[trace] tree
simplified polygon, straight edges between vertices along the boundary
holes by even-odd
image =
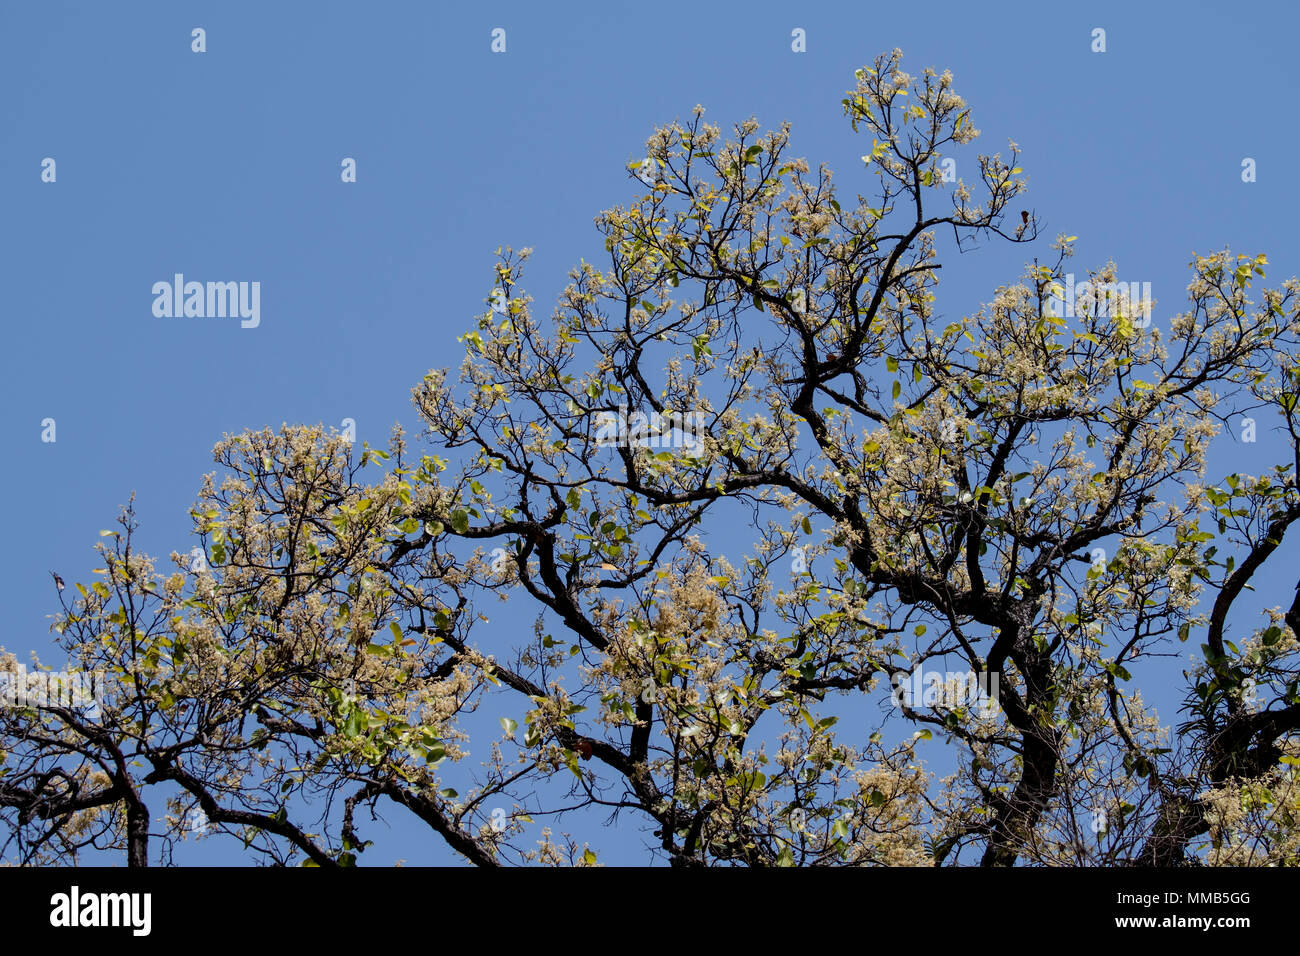
[[[596,862],[606,816],[644,828],[647,858],[678,865],[1300,863],[1297,672],[1300,595],[1285,594],[1259,627],[1246,620],[1242,598],[1300,516],[1296,279],[1250,296],[1267,260],[1220,252],[1194,258],[1188,308],[1163,327],[1138,321],[1147,304],[1121,293],[1113,263],[1092,273],[1067,314],[1059,307],[1073,236],[974,314],[942,325],[934,312],[941,243],[1037,240],[1037,220],[1014,202],[1026,187],[1015,157],[979,156],[973,180],[945,181],[943,159],[979,135],[948,74],[906,75],[897,50],[858,72],[842,106],[853,129],[873,137],[864,164],[880,181],[874,198],[838,199],[829,170],[788,156],[789,125],[764,133],[749,119],[727,141],[701,114],[656,130],[631,174],[649,190],[598,217],[609,264],[576,267],[550,321],[539,319],[522,287],[527,250],[499,254],[490,306],[467,334],[459,378],[433,370],[413,392],[430,447],[416,455],[399,428],[384,452],[305,426],[225,437],[191,514],[206,560],[165,574],[135,548],[131,508],[105,537],[96,582],[60,592],[59,648],[115,688],[97,711],[55,701],[3,711],[0,806],[12,830],[5,857],[25,863],[69,859],[86,847],[124,849],[132,865],[168,858],[191,813],[275,863],[355,864],[373,813],[409,813],[472,864]],[[1289,437],[1290,457],[1265,474],[1206,483],[1206,452],[1220,427],[1250,408]],[[1187,674],[1185,721],[1165,731],[1131,675],[1153,657],[1194,639],[1205,659]],[[484,613],[500,600],[536,621],[523,642]],[[151,833],[150,808],[165,800],[171,815],[166,833]]]

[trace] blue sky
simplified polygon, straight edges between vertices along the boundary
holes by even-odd
[[[753,114],[764,126],[793,121],[792,153],[831,164],[843,189],[870,185],[858,159],[867,149],[842,118],[840,99],[856,68],[899,46],[909,71],[951,68],[989,153],[1017,140],[1044,235],[1077,234],[1076,272],[1115,258],[1124,277],[1152,282],[1158,323],[1182,307],[1191,255],[1223,248],[1270,256],[1269,283],[1300,271],[1300,250],[1288,211],[1295,207],[1294,38],[1300,18],[1291,4],[930,4],[920,16],[903,4],[829,3],[484,4],[20,3],[4,0],[0,7],[0,270],[7,296],[0,424],[8,465],[0,475],[9,514],[0,564],[8,622],[0,645],[21,655],[49,648],[49,617],[57,606],[48,570],[88,581],[98,535],[134,490],[145,549],[157,556],[190,549],[188,509],[222,433],[292,422],[357,422],[358,438],[382,446],[394,421],[417,426],[408,393],[428,368],[459,362],[458,336],[484,308],[497,246],[534,247],[524,284],[545,313],[574,262],[603,259],[593,215],[636,194],[626,172],[655,124],[686,117],[698,102],[723,127]],[[151,285],[181,272],[191,279],[260,281],[261,324],[153,316]],[[938,305],[948,320],[975,310],[999,284],[1013,281],[1036,249],[995,244],[945,262]],[[1253,447],[1220,438],[1211,474],[1280,462],[1286,449],[1264,433]],[[432,848],[399,854],[413,863],[447,858]],[[342,158],[356,158],[357,183],[340,182]],[[192,28],[206,29],[207,53],[191,53]],[[1256,159],[1258,182],[1241,182],[1242,158]],[[506,29],[507,52],[491,53],[491,30]],[[1090,52],[1093,28],[1106,29],[1107,52]],[[637,847],[631,834],[613,837],[612,855]],[[41,182],[43,158],[57,161],[57,182]],[[791,52],[792,29],[806,30],[807,52]],[[57,442],[41,442],[44,418],[57,420]],[[237,858],[212,847],[192,861]],[[1294,580],[1270,581],[1288,601]]]

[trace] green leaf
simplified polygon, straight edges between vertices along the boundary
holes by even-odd
[[[469,522],[467,513],[463,510],[458,509],[451,514],[450,521],[453,528],[457,533],[464,534],[468,530]]]
[[[517,728],[517,721],[508,717],[500,717],[500,723],[507,736],[514,738]]]

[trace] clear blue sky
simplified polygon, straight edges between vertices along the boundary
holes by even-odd
[[[849,3],[460,4],[408,3],[2,3],[0,11],[0,270],[6,297],[0,427],[7,465],[0,473],[8,513],[1,559],[8,650],[49,652],[49,617],[57,607],[48,569],[88,581],[98,535],[134,490],[146,549],[157,556],[190,549],[188,510],[221,433],[291,422],[358,423],[359,438],[383,446],[393,421],[417,425],[408,394],[429,367],[459,362],[458,336],[483,309],[498,245],[536,249],[524,282],[544,313],[575,261],[603,259],[592,216],[635,193],[625,174],[655,124],[686,116],[698,102],[723,127],[754,114],[764,126],[793,121],[793,154],[831,163],[843,189],[866,181],[859,158],[867,149],[842,120],[840,99],[856,68],[897,45],[909,71],[951,68],[990,153],[1018,141],[1031,188],[1026,200],[1047,228],[1079,236],[1076,272],[1115,258],[1121,277],[1152,282],[1158,323],[1182,307],[1190,257],[1224,247],[1270,255],[1269,282],[1300,271],[1293,221],[1300,133],[1294,121],[1296,8],[1286,3],[928,4],[919,16],[905,4]],[[237,321],[155,318],[151,286],[179,272],[192,279],[260,281],[261,327],[241,330]],[[939,306],[950,319],[977,309],[1038,250],[996,245],[945,262]],[[1286,453],[1267,433],[1253,447],[1220,438],[1213,472],[1260,469]],[[448,858],[433,839],[399,848],[401,829],[388,849],[414,863]],[[608,858],[634,858],[638,836],[609,830]],[[340,182],[342,158],[356,158],[358,183]],[[201,844],[192,861],[238,858]],[[1092,28],[1106,29],[1107,53],[1090,52]],[[507,30],[507,53],[492,54],[490,31]],[[1257,160],[1258,182],[1241,182],[1242,158]],[[191,53],[192,28],[206,29],[207,53]],[[57,443],[41,443],[41,421],[57,420]],[[56,159],[57,183],[40,181],[44,157]],[[791,52],[793,28],[806,30],[807,53]],[[1290,600],[1294,562],[1274,601]]]

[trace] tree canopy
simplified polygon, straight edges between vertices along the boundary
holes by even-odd
[[[978,132],[948,73],[906,74],[897,50],[856,73],[843,113],[863,139],[869,195],[838,192],[829,169],[788,155],[790,130],[741,121],[727,136],[702,111],[656,130],[628,174],[636,196],[596,217],[607,261],[575,267],[549,319],[538,314],[523,282],[528,250],[499,252],[489,304],[466,334],[460,371],[432,370],[412,392],[423,432],[360,450],[334,431],[298,426],[225,436],[191,513],[204,560],[174,553],[167,569],[139,550],[132,509],[103,538],[92,582],[59,589],[58,650],[111,689],[97,709],[52,702],[0,709],[0,801],[6,862],[66,862],[93,848],[123,852],[133,866],[168,860],[195,812],[211,838],[240,840],[253,860],[333,866],[360,862],[378,816],[407,815],[474,865],[601,863],[607,822],[638,835],[646,863],[718,865],[1298,864],[1300,594],[1266,595],[1262,618],[1242,605],[1300,515],[1296,279],[1264,289],[1264,255],[1196,254],[1183,312],[1145,324],[1142,303],[1100,294],[1119,280],[1113,263],[1094,269],[1068,315],[1058,308],[1075,239],[1064,235],[972,314],[945,323],[936,307],[942,255],[973,254],[976,241],[1047,245],[1028,209],[1017,152],[965,157]],[[1206,475],[1208,449],[1243,412],[1285,437],[1276,467],[1261,474]],[[1143,678],[1185,681],[1180,716],[1159,715],[1140,693]],[[1195,667],[1161,664],[1161,656],[1201,647]]]

